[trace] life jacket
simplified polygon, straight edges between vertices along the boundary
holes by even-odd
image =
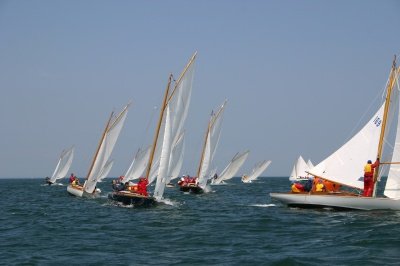
[[[366,164],[364,167],[364,172],[367,173],[371,173],[372,171],[372,165],[370,164]]]
[[[323,192],[324,186],[324,184],[322,183],[318,183],[316,186],[316,192]]]

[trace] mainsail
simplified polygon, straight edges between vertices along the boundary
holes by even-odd
[[[108,160],[102,169],[99,174],[98,181],[99,182],[100,182],[106,178],[110,171],[112,167],[114,162],[113,160],[109,160],[109,162]]]
[[[49,181],[53,183],[57,180],[65,177],[67,174],[72,163],[73,159],[74,151],[74,147],[72,147],[66,150],[63,150],[61,154],[56,167]]]
[[[178,178],[183,164],[184,152],[184,132],[182,132],[179,137],[177,141],[174,145],[171,154],[169,165],[169,173],[167,179],[167,184],[172,180]]]
[[[135,155],[133,160],[124,177],[121,182],[123,183],[128,182],[128,181],[137,179],[141,176],[142,176],[145,170],[147,165],[150,152],[150,147],[148,147],[143,150],[139,149]]]
[[[219,184],[224,181],[228,180],[234,177],[248,157],[250,151],[246,151],[242,153],[237,153],[231,160],[219,176],[218,178],[212,180],[213,185],[214,184]]]
[[[93,161],[92,166],[89,171],[84,187],[85,192],[89,193],[93,192],[95,188],[102,171],[110,156],[118,138],[124,123],[130,104],[127,104],[124,108],[119,115],[114,117],[113,112],[107,124],[98,148]]]
[[[207,129],[204,146],[203,147],[201,158],[198,170],[198,184],[200,188],[204,189],[206,186],[208,178],[210,171],[210,167],[219,141],[221,130],[222,121],[224,109],[225,110],[226,100],[219,109],[217,113],[212,113]]]

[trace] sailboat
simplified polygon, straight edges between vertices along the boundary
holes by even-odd
[[[147,164],[151,149],[150,145],[149,147],[146,148],[142,150],[143,149],[138,149],[132,161],[132,162],[127,171],[120,182],[124,183],[128,182],[132,180],[135,180],[142,176],[147,166]]]
[[[114,112],[111,113],[110,117],[107,122],[106,126],[102,135],[87,176],[83,185],[78,185],[70,184],[67,188],[68,193],[75,196],[82,197],[92,197],[97,196],[99,190],[96,190],[96,185],[99,180],[103,177],[105,172],[107,172],[107,167],[111,167],[107,163],[116,143],[122,128],[127,115],[128,109],[130,104],[129,102],[117,116],[114,116]]]
[[[197,177],[189,178],[191,177],[182,177],[178,184],[181,191],[186,192],[191,192],[197,194],[203,193],[206,188],[209,175],[211,170],[210,169],[216,149],[218,145],[221,129],[223,113],[226,105],[226,100],[216,113],[212,112],[207,128],[204,141],[197,173]]]
[[[114,160],[110,160],[106,162],[106,163],[99,174],[98,181],[96,182],[102,182],[107,176],[111,170],[112,167],[114,163]]]
[[[340,148],[324,160],[308,171],[310,174],[321,179],[340,184],[347,187],[358,190],[363,190],[363,182],[360,177],[363,172],[363,167],[368,160],[375,158],[380,158],[383,166],[390,165],[389,171],[383,196],[377,196],[376,192],[378,183],[380,183],[383,170],[379,165],[375,170],[374,175],[375,190],[372,197],[364,197],[357,193],[352,193],[344,191],[329,193],[331,192],[303,193],[270,193],[271,198],[279,201],[289,206],[309,208],[321,208],[371,210],[389,209],[392,210],[400,210],[400,136],[399,93],[400,89],[398,79],[400,71],[396,64],[396,59],[395,57],[390,73],[386,88],[385,100],[378,110],[372,117],[364,127]],[[395,137],[394,141],[395,145],[383,145],[389,144],[391,139]]]
[[[183,131],[184,123],[186,119],[191,96],[192,86],[194,74],[194,65],[197,52],[191,58],[178,79],[172,87],[173,75],[170,75],[160,110],[160,114],[155,133],[153,142],[144,177],[139,180],[138,187],[141,184],[149,184],[152,177],[155,177],[156,182],[153,195],[149,195],[146,190],[131,190],[129,187],[119,191],[114,191],[108,195],[109,199],[119,202],[125,205],[132,205],[136,207],[142,206],[144,207],[153,206],[162,200],[166,183],[171,170],[172,171],[170,162],[171,158],[173,144],[176,143]]]
[[[248,156],[250,151],[246,151],[241,153],[236,153],[229,163],[221,173],[219,176],[215,176],[212,180],[211,182],[213,185],[217,185],[223,183],[228,180],[235,176],[246,160]]]
[[[255,180],[267,169],[271,162],[271,160],[264,160],[262,161],[257,163],[253,169],[251,173],[251,174],[242,176],[242,182],[245,183],[250,183]]]
[[[74,146],[70,148],[62,151],[55,169],[51,177],[46,177],[46,183],[49,185],[55,184],[57,180],[64,178],[67,174],[72,163],[74,154]]]
[[[307,163],[306,163],[302,156],[300,155],[293,167],[292,171],[290,175],[289,180],[293,182],[295,181],[308,180],[309,178],[309,176],[308,171],[314,166],[310,167],[311,166]]]
[[[184,142],[184,132],[182,132],[176,141],[172,150],[172,151],[169,164],[169,170],[170,168],[169,174],[167,177],[166,186],[169,187],[174,187],[174,185],[170,182],[173,180],[179,177],[179,174],[182,168],[184,156],[184,151],[185,147]]]

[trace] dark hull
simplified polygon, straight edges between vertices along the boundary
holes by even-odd
[[[135,193],[117,192],[113,192],[108,194],[108,198],[115,201],[120,202],[125,205],[132,205],[135,207],[149,207],[154,206],[158,203],[157,202],[154,197],[144,196]]]
[[[196,194],[200,194],[204,193],[204,190],[198,186],[180,186],[180,191],[186,192],[190,192]]]

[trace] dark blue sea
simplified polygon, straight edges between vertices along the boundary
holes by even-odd
[[[350,211],[306,210],[285,207],[271,200],[268,192],[281,192],[290,190],[288,178],[265,177],[251,184],[243,184],[238,177],[224,185],[212,186],[212,192],[200,195],[183,194],[176,188],[165,188],[166,203],[152,208],[142,209],[118,206],[108,200],[106,194],[111,191],[109,180],[99,184],[105,195],[98,199],[84,199],[68,195],[65,185],[45,186],[42,179],[0,179],[0,265],[7,265],[400,265],[400,212],[388,211]]]

